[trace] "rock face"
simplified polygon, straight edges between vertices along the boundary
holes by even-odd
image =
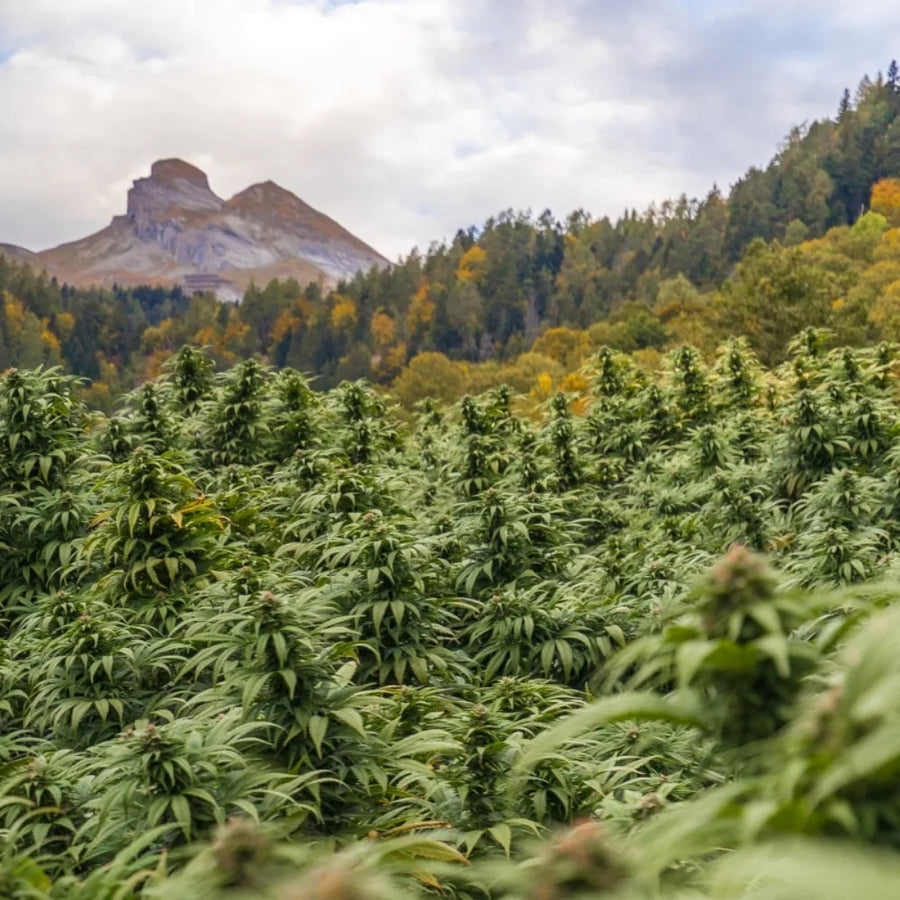
[[[114,217],[109,226],[86,238],[35,254],[16,247],[17,255],[45,268],[59,279],[78,286],[151,283],[180,284],[187,275],[207,275],[227,279],[242,289],[253,279],[260,285],[273,277],[295,277],[302,283],[319,280],[328,284],[374,266],[385,267],[388,261],[333,220],[314,209],[288,191],[269,181],[249,187],[226,201],[212,192],[206,173],[179,158],[154,162],[149,177],[137,179],[128,193],[125,215]]]

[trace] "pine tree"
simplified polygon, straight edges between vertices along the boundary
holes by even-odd
[[[851,103],[850,92],[848,88],[845,88],[842,95],[839,107],[838,116],[838,121],[843,122],[851,110]]]

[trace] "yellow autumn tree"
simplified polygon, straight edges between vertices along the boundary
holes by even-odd
[[[712,352],[719,341],[719,336],[710,303],[687,278],[680,274],[674,278],[662,281],[659,286],[657,301],[652,313],[663,323],[668,340],[672,344],[690,344],[705,352]]]
[[[872,189],[870,206],[871,210],[884,216],[891,225],[900,227],[900,178],[884,178],[875,183]]]
[[[281,312],[275,321],[272,326],[270,337],[271,345],[276,346],[280,344],[287,334],[299,328],[301,324],[301,319],[290,310],[286,309]]]
[[[2,295],[2,299],[4,307],[4,315],[8,339],[12,345],[17,341],[24,326],[25,318],[27,311],[23,303],[4,290]]]
[[[424,279],[419,288],[411,299],[406,318],[407,334],[412,335],[425,326],[434,318],[435,304],[430,298],[430,283]]]
[[[146,328],[141,336],[141,351],[149,354],[158,351],[174,351],[181,343],[178,325],[175,319],[170,317],[162,320],[158,326],[150,326]],[[155,375],[149,375],[146,377],[155,377]]]
[[[542,354],[559,363],[566,369],[572,370],[578,367],[590,353],[591,342],[587,332],[561,327],[557,327],[548,330],[536,340],[532,348],[533,352]]]
[[[217,336],[213,346],[221,359],[228,362],[233,362],[244,352],[247,342],[247,337],[251,327],[242,321],[236,307],[229,312],[228,320],[221,334]]]
[[[565,376],[565,367],[548,356],[532,351],[520,355],[507,367],[510,371],[504,375],[508,383],[521,393],[525,393],[533,387],[540,375],[548,373],[554,386]]]
[[[81,392],[82,399],[88,408],[99,410],[108,415],[112,413],[115,405],[115,400],[109,386],[105,382],[99,381],[93,381],[90,385]]]
[[[44,363],[50,365],[61,365],[63,361],[61,354],[61,344],[59,339],[55,333],[51,330],[48,318],[42,318],[41,323],[40,339],[44,353]]]
[[[484,265],[487,255],[485,250],[477,244],[475,244],[464,253],[459,262],[456,272],[456,278],[462,281],[466,281],[473,282],[477,284],[483,275],[484,269]]]
[[[112,396],[116,396],[122,392],[124,386],[122,382],[120,369],[115,362],[107,358],[103,353],[98,351],[96,355],[96,359],[98,368],[98,375],[97,382],[101,382],[109,387],[110,392]]]
[[[184,341],[202,346],[214,344],[215,337],[223,328],[218,322],[218,302],[212,294],[195,295],[188,299],[188,308],[183,315],[180,329],[184,336]],[[203,337],[209,329],[213,336]]]
[[[377,364],[372,366],[379,381],[385,383],[397,377],[403,369],[407,360],[407,346],[404,341],[377,355]]]
[[[61,341],[67,341],[73,331],[76,323],[73,315],[67,312],[61,312],[56,315],[55,320],[55,329]]]
[[[156,347],[144,358],[142,379],[147,380],[152,380],[159,376],[163,368],[164,363],[168,361],[174,354],[174,350],[164,347]]]
[[[557,389],[555,380],[549,372],[542,372],[537,377],[532,387],[527,396],[525,404],[525,411],[532,415],[555,394]]]
[[[459,399],[466,391],[465,364],[453,362],[442,353],[434,352],[427,352],[415,356],[395,381],[393,387],[393,392],[403,405],[410,409],[417,401],[429,397],[433,399],[449,403]]]
[[[878,246],[874,251],[873,258],[876,262],[888,260],[900,260],[900,227],[894,227],[883,233]]]
[[[393,343],[395,332],[394,321],[391,316],[381,311],[378,311],[373,314],[370,324],[370,332],[376,345],[380,348],[386,347]]]
[[[352,298],[341,294],[333,294],[333,305],[331,311],[331,323],[335,330],[350,330],[357,322],[358,318],[358,314],[356,305]]]
[[[192,339],[192,343],[199,346],[216,346],[218,333],[214,328],[207,326],[196,331]]]
[[[47,329],[46,322],[39,319],[17,298],[4,291],[2,297],[5,326],[5,340],[10,356],[2,365],[11,363],[24,368],[31,368],[41,365],[54,365],[60,362],[58,341]]]

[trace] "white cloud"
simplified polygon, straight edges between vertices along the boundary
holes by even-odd
[[[770,0],[745,0],[728,8],[687,0],[678,5],[654,0],[620,4],[583,0],[481,3],[476,0],[360,0],[356,3],[274,0],[64,0],[0,1],[0,65],[0,239],[39,249],[101,228],[124,207],[126,189],[157,157],[180,156],[207,170],[214,189],[225,195],[271,177],[393,257],[508,208],[552,209],[560,218],[576,207],[611,215],[684,191],[703,194],[715,179],[724,187],[752,163],[764,163],[792,124],[834,110],[842,87],[888,63],[896,14],[869,3],[866,21],[835,2],[783,4],[777,14]],[[850,44],[837,27],[838,20],[856,36]]]

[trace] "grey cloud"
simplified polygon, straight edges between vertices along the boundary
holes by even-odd
[[[216,191],[225,195],[270,177],[329,214],[392,258],[509,207],[551,208],[560,218],[576,207],[611,215],[680,193],[703,194],[715,180],[724,188],[752,163],[764,164],[793,123],[833,113],[842,88],[889,62],[900,13],[860,0],[852,11],[836,0],[775,4],[767,0],[741,0],[727,6],[706,0],[609,2],[532,0],[487,4],[472,0],[219,0],[188,5],[176,0],[124,5],[118,0],[31,0],[26,4],[0,0],[0,237],[38,249],[101,227],[124,207],[124,191],[159,156],[182,156],[205,168]]]

